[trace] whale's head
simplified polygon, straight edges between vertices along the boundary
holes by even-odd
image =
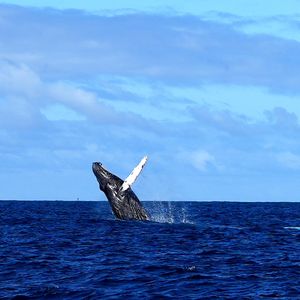
[[[108,188],[110,189],[119,190],[120,186],[123,184],[123,180],[120,179],[120,178],[106,170],[100,162],[94,162],[92,166],[92,168],[93,172],[96,177],[99,184],[100,188],[101,191],[106,192]]]

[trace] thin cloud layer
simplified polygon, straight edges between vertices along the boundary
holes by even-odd
[[[88,199],[98,198],[98,190],[90,169],[93,161],[100,161],[124,178],[143,155],[149,154],[150,160],[145,173],[135,187],[144,200],[281,200],[288,189],[288,199],[293,200],[296,195],[291,190],[291,182],[296,182],[295,173],[299,168],[300,145],[298,141],[299,125],[298,116],[279,103],[274,104],[274,109],[263,112],[264,118],[255,118],[224,108],[168,93],[169,86],[199,88],[211,84],[231,84],[241,86],[261,86],[273,92],[297,96],[299,92],[299,42],[267,35],[247,34],[238,30],[236,24],[205,20],[196,16],[154,15],[138,13],[128,15],[102,16],[74,10],[35,9],[0,4],[0,145],[2,198],[63,198],[78,197]],[[274,194],[271,187],[282,181],[282,190]],[[16,188],[18,180],[22,182],[22,189]]]
[[[0,33],[2,40],[0,56],[5,59],[24,63],[42,72],[44,77],[55,78],[59,74],[65,78],[81,79],[101,74],[148,78],[174,84],[196,85],[206,83],[221,83],[264,86],[275,92],[299,93],[299,61],[298,56],[300,45],[297,41],[260,34],[246,34],[236,29],[235,24],[209,21],[193,16],[172,16],[141,14],[106,16],[94,15],[75,10],[33,9],[5,5],[1,5],[0,15],[1,23]]]

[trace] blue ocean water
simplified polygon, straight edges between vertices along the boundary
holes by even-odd
[[[107,202],[94,202],[0,201],[0,299],[265,299],[300,299],[300,203],[244,203],[210,202],[143,202],[153,218],[151,222],[119,221],[114,219]]]

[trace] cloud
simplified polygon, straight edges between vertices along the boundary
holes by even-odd
[[[108,124],[107,123],[125,126],[148,126],[142,117],[132,112],[119,112],[112,106],[99,97],[97,93],[90,91],[83,87],[79,87],[75,84],[70,82],[43,80],[41,76],[27,65],[22,64],[10,63],[0,60],[0,94],[3,99],[0,104],[0,110],[2,117],[1,122],[8,124],[22,125],[32,123],[39,118],[43,118],[45,114],[42,113],[54,107],[59,108],[60,104],[64,112],[73,111],[78,114],[86,117],[96,122]]]
[[[290,152],[285,152],[277,154],[277,159],[278,161],[283,167],[294,170],[299,170],[300,168],[300,156],[299,154],[297,155]]]
[[[219,131],[226,132],[234,135],[247,134],[247,133],[251,127],[251,119],[244,115],[234,113],[229,110],[217,110],[207,105],[198,105],[194,106],[189,106],[188,110],[192,117],[206,127],[214,128]]]
[[[279,177],[286,172],[287,164],[295,165],[296,157],[289,155],[281,155],[281,153],[290,152],[295,156],[300,154],[300,144],[297,140],[298,127],[280,126],[275,121],[279,109],[266,113],[271,117],[259,122],[228,112],[224,114],[216,108],[199,107],[201,114],[192,121],[177,123],[171,121],[154,123],[159,133],[149,131],[146,127],[122,126],[121,124],[96,122],[91,118],[79,121],[53,121],[45,120],[31,130],[0,130],[0,155],[2,172],[24,177],[29,172],[46,173],[45,178],[50,178],[58,172],[69,175],[65,178],[66,190],[56,192],[67,197],[75,192],[82,198],[98,194],[98,189],[93,189],[90,162],[100,160],[109,168],[122,177],[126,177],[141,156],[149,153],[150,159],[145,174],[137,188],[138,194],[145,199],[159,198],[184,200],[189,199],[228,199],[234,197],[226,182],[230,177],[232,182],[247,181],[255,186],[262,177],[272,173]],[[84,193],[76,188],[72,182],[80,179],[91,189]],[[186,186],[187,181],[191,185],[200,186],[196,189],[178,191],[178,186]],[[229,125],[236,121],[242,129],[238,134]],[[289,113],[283,110],[286,124],[290,124]],[[218,185],[218,194],[213,190],[213,182]]]
[[[11,92],[17,95],[21,94],[21,96],[25,96],[30,97],[34,96],[39,87],[41,83],[39,76],[32,70],[27,66],[23,64],[18,65],[8,61],[2,60],[0,63],[0,87],[2,94],[10,94]]]
[[[10,70],[2,80],[15,83],[0,89],[4,100],[0,104],[1,122],[6,121],[6,126],[2,127],[0,138],[2,147],[0,148],[1,170],[10,174],[17,174],[24,177],[29,172],[46,172],[54,176],[55,172],[68,172],[72,170],[76,174],[81,173],[89,186],[90,163],[99,159],[121,176],[125,177],[137,160],[145,154],[149,154],[156,168],[150,166],[147,178],[148,190],[141,189],[140,194],[149,199],[153,198],[152,186],[164,184],[160,189],[166,198],[168,193],[170,199],[179,199],[190,193],[178,194],[174,188],[185,184],[184,179],[194,184],[201,179],[202,185],[210,179],[203,180],[201,174],[218,177],[239,176],[256,176],[270,172],[283,172],[288,167],[297,165],[296,155],[300,152],[300,146],[296,139],[299,131],[298,117],[281,107],[265,113],[266,118],[262,121],[253,120],[244,115],[206,105],[191,104],[182,114],[186,115],[187,121],[177,122],[173,120],[153,121],[152,116],[142,117],[137,114],[123,113],[110,106],[110,100],[105,104],[96,92],[67,81],[46,80],[31,68],[25,65],[14,64],[10,66],[5,62],[5,69]],[[82,119],[63,118],[56,120],[47,119],[42,111],[54,105],[61,105],[86,117]],[[24,73],[28,74],[27,84],[22,85],[23,77],[15,75]],[[197,191],[192,190],[189,197],[197,199]],[[295,156],[280,154],[291,151]],[[175,176],[179,171],[186,176]],[[179,157],[176,153],[183,153]]]
[[[206,151],[201,150],[197,151],[190,153],[190,160],[193,166],[201,171],[206,171],[209,166],[209,165],[216,166],[216,161],[214,156],[208,152]]]
[[[266,116],[270,122],[278,127],[283,127],[287,129],[298,129],[299,125],[298,122],[298,118],[296,114],[288,112],[287,110],[281,107],[276,107],[271,111],[266,111],[265,114]]]
[[[11,178],[35,187],[39,185],[50,195],[62,193],[66,199],[75,192],[80,198],[97,196],[98,188],[93,189],[93,182],[90,164],[98,159],[123,178],[144,154],[149,154],[150,160],[145,179],[147,187],[137,192],[151,200],[162,192],[165,200],[180,199],[227,199],[239,191],[250,193],[265,180],[276,174],[276,179],[261,194],[267,197],[273,183],[278,182],[285,176],[285,183],[294,178],[287,176],[287,169],[298,167],[300,151],[298,116],[278,104],[273,110],[266,111],[262,120],[253,118],[211,105],[203,105],[198,101],[169,94],[165,88],[174,84],[177,88],[189,86],[197,87],[212,83],[263,86],[277,92],[295,94],[299,93],[297,54],[299,50],[299,43],[266,35],[248,35],[235,29],[231,23],[220,23],[192,16],[153,15],[138,13],[124,15],[98,16],[79,11],[62,11],[50,9],[27,9],[15,6],[1,5],[0,16],[2,24],[0,31],[2,39],[0,50],[0,149],[1,169],[4,195],[13,195],[15,188]],[[53,188],[52,183],[60,187],[57,178],[66,182],[64,190]],[[239,184],[246,188],[235,189]]]
[[[298,55],[300,48],[299,42],[269,35],[255,34],[247,34],[237,30],[234,24],[207,20],[190,15],[180,16],[153,15],[140,13],[125,15],[106,16],[94,15],[74,10],[61,11],[52,9],[31,9],[5,5],[1,5],[1,18],[5,21],[0,30],[3,42],[0,53],[0,58],[26,64],[35,70],[43,71],[43,76],[50,78],[81,79],[104,74],[144,78],[171,84],[196,85],[207,83],[215,83],[264,86],[275,92],[298,94],[300,78],[298,72],[299,66]],[[22,28],[16,25],[22,22]]]

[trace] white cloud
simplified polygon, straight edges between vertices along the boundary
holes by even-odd
[[[287,151],[288,152],[283,152],[278,154],[277,157],[278,162],[283,166],[289,169],[299,170],[300,168],[300,155],[297,155],[291,152]]]
[[[298,72],[299,64],[298,56],[300,44],[294,41],[268,35],[248,34],[236,30],[234,25],[213,20],[209,21],[204,17],[169,15],[155,15],[138,13],[108,17],[80,12],[44,9],[38,10],[5,5],[1,5],[1,10],[6,11],[5,17],[6,21],[0,29],[2,45],[0,58],[26,64],[42,72],[49,77],[58,79],[63,77],[68,79],[94,77],[102,74],[146,78],[150,79],[154,82],[160,82],[189,86],[198,86],[204,82],[253,86],[263,86],[279,93],[300,93]],[[17,25],[22,22],[22,27]],[[41,32],[47,33],[41,36]]]
[[[203,150],[196,150],[198,151],[194,151],[187,153],[185,153],[184,156],[189,162],[191,164],[197,169],[204,172],[208,170],[209,166],[212,166],[217,167],[216,159],[215,158],[212,154],[207,151]]]
[[[1,94],[14,95],[18,95],[28,97],[36,97],[40,87],[42,83],[38,75],[31,69],[27,66],[23,64],[16,64],[5,62],[7,61],[0,60],[0,88]]]
[[[40,116],[37,110],[34,105],[25,99],[21,97],[15,96],[10,97],[1,99],[0,104],[0,123],[1,127],[5,128],[9,127],[16,128],[25,128],[34,126],[40,120]]]
[[[18,123],[29,122],[31,118],[37,118],[42,117],[42,115],[46,116],[48,120],[76,120],[80,121],[86,118],[102,123],[110,123],[132,125],[124,121],[129,119],[132,121],[141,121],[138,116],[138,113],[122,112],[122,113],[99,97],[97,93],[89,91],[85,88],[76,86],[76,83],[59,80],[55,81],[50,81],[42,80],[41,76],[27,65],[21,64],[13,64],[0,60],[0,96],[2,100],[0,104],[0,114],[2,121],[13,116],[13,122]],[[54,112],[58,117],[54,117]]]
[[[202,171],[205,171],[208,167],[210,165],[214,165],[216,164],[215,157],[208,152],[206,151],[198,151],[193,153],[192,152],[191,158],[192,162],[196,168],[197,168]]]
[[[240,103],[251,101],[256,108],[257,102],[266,100],[249,97],[249,90],[243,90],[244,85],[263,86],[295,94],[299,92],[299,62],[297,58],[300,44],[264,36],[248,35],[238,32],[230,25],[207,22],[199,17],[150,15],[135,14],[109,18],[69,11],[34,10],[10,7],[10,11],[18,10],[17,14],[7,14],[7,22],[0,29],[2,39],[0,55],[0,122],[14,126],[19,123],[19,128],[0,128],[0,140],[1,170],[6,174],[5,170],[35,170],[37,178],[41,178],[41,169],[62,170],[67,166],[71,169],[85,170],[82,177],[89,181],[91,177],[90,163],[94,160],[100,160],[116,170],[117,174],[126,176],[131,164],[146,152],[150,154],[149,174],[155,178],[165,178],[155,181],[168,188],[182,186],[188,181],[197,182],[195,189],[182,188],[182,197],[198,196],[200,178],[203,188],[208,184],[212,187],[207,196],[215,191],[216,182],[220,182],[218,193],[226,198],[242,190],[233,188],[228,189],[227,178],[247,176],[246,185],[250,182],[257,186],[267,174],[273,173],[289,182],[295,173],[286,178],[286,168],[299,170],[300,164],[298,132],[299,126],[297,116],[291,113],[293,109],[270,109],[266,119],[258,121],[247,118],[247,108],[240,116],[229,107],[221,108],[201,94],[207,105],[200,105],[187,94],[171,96],[163,91],[165,86],[196,87],[204,83],[243,86],[237,92]],[[184,146],[181,157],[169,155]],[[220,101],[227,100],[222,91],[215,93]],[[143,82],[144,86],[129,85],[135,80]],[[107,86],[96,78],[108,78]],[[72,185],[66,186],[66,191],[72,191]],[[120,83],[120,78],[126,78],[127,82]],[[174,29],[181,25],[183,32]],[[25,124],[33,124],[29,131]],[[275,158],[269,153],[280,153]],[[11,183],[12,194],[15,188]],[[273,190],[265,187],[264,191]]]
[[[41,113],[50,121],[66,120],[69,121],[82,121],[86,120],[86,117],[69,108],[63,105],[59,104],[53,104],[55,105],[50,105],[46,107],[41,109]]]

